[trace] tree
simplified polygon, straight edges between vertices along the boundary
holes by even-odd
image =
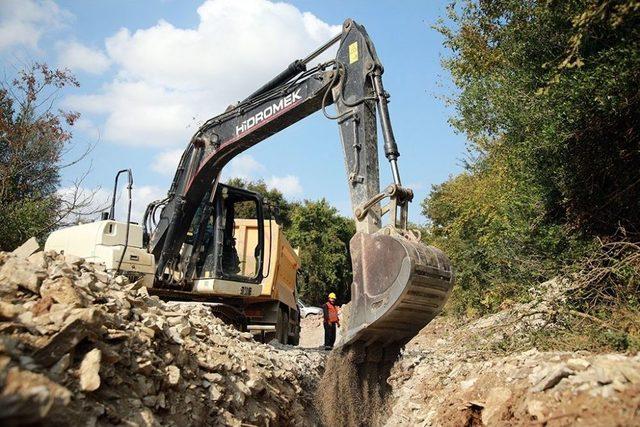
[[[57,192],[60,181],[60,171],[62,158],[69,146],[72,136],[70,129],[79,116],[76,112],[53,109],[59,92],[63,87],[76,87],[80,85],[70,71],[51,69],[45,64],[35,64],[18,73],[15,79],[0,83],[0,225],[0,250],[11,250],[31,236],[43,238],[81,204],[87,204],[90,200],[71,197],[71,201],[61,199]]]
[[[465,172],[434,188],[423,204],[423,211],[431,221],[431,238],[451,255],[458,272],[461,309],[492,310],[507,296],[514,297],[525,295],[528,287],[542,278],[555,274],[585,254],[594,238],[607,239],[623,226],[629,234],[640,236],[640,140],[638,130],[640,122],[640,95],[637,83],[640,79],[640,2],[633,0],[606,1],[580,0],[543,2],[532,0],[498,0],[494,1],[470,1],[449,7],[449,20],[438,27],[451,54],[444,62],[458,88],[452,99],[457,115],[451,120],[455,128],[467,135],[470,158]]]
[[[286,200],[283,194],[275,188],[269,189],[263,180],[250,181],[240,178],[232,178],[226,183],[228,185],[249,190],[257,193],[263,196],[267,205],[265,216],[266,219],[270,213],[275,220],[286,228],[291,225],[291,213],[292,209],[295,204]]]
[[[349,248],[349,241],[355,232],[355,225],[353,221],[339,215],[336,208],[332,207],[324,198],[315,202],[306,200],[301,204],[294,207],[291,218],[291,226],[285,231],[287,237],[293,246],[300,248],[301,268],[299,275],[298,290],[302,298],[309,303],[318,305],[324,302],[329,292],[336,292],[339,302],[344,303],[350,300],[350,288],[352,280],[351,263]]]

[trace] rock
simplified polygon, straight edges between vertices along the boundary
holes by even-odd
[[[65,254],[64,257],[65,261],[70,265],[78,267],[79,266],[85,262],[84,258],[69,254]]]
[[[66,388],[50,380],[46,376],[27,371],[23,371],[16,367],[12,367],[5,378],[4,386],[0,398],[0,421],[9,425],[22,425],[34,423],[45,419],[49,414],[69,404],[71,397],[71,392]]]
[[[554,387],[563,379],[569,376],[574,374],[575,372],[565,366],[566,365],[562,365],[549,372],[537,382],[534,386],[530,388],[530,391],[535,393],[544,391]]]
[[[151,361],[147,360],[138,364],[137,371],[139,373],[146,376],[149,376],[155,369]]]
[[[0,269],[0,283],[4,286],[8,286],[14,288],[18,286],[37,294],[42,283],[46,275],[45,271],[32,264],[25,259],[17,258],[8,258]]]
[[[34,353],[34,358],[36,362],[43,366],[48,367],[57,362],[61,357],[72,349],[82,340],[87,337],[95,326],[96,315],[94,318],[94,309],[85,309],[91,312],[78,314],[71,318],[61,330],[50,338],[48,342]]]
[[[622,383],[627,382],[627,378],[621,370],[620,368],[621,364],[617,361],[611,360],[607,360],[599,359],[594,363],[594,367],[596,375],[597,380],[600,385],[605,385],[613,383],[615,380]]]
[[[125,276],[120,275],[120,276],[115,277],[114,282],[116,285],[123,286],[129,284],[129,279]]]
[[[20,305],[8,303],[9,302],[0,301],[0,320],[4,320],[13,319],[24,311],[24,308]]]
[[[636,385],[640,383],[640,369],[636,368],[626,365],[621,365],[619,369],[620,369],[620,371],[624,376],[627,380],[629,382]]]
[[[100,386],[101,381],[99,373],[102,354],[100,350],[96,348],[87,353],[81,363],[79,371],[80,381],[80,386],[83,391],[89,391],[89,392],[97,390]]]
[[[39,250],[40,246],[35,237],[31,237],[30,239],[25,242],[19,247],[15,249],[12,253],[17,256],[23,258],[27,258],[35,252]]]
[[[482,421],[484,425],[496,425],[500,419],[501,414],[506,408],[506,403],[511,399],[512,393],[508,388],[502,387],[494,387],[489,392],[482,413]]]
[[[223,376],[218,373],[204,373],[202,376],[209,381],[213,383],[219,383],[223,381]]]
[[[474,385],[477,380],[477,378],[471,378],[471,379],[463,381],[460,383],[460,387],[462,390],[466,390],[470,388]]]
[[[49,279],[56,279],[60,277],[64,277],[73,278],[75,277],[75,273],[72,267],[65,263],[55,263],[52,268],[49,269]]]
[[[0,251],[0,425],[23,423],[62,425],[194,425],[205,423],[213,425],[271,425],[285,419],[296,425],[310,424],[313,420],[311,393],[322,371],[323,352],[305,353],[291,347],[279,349],[254,342],[250,337],[224,324],[198,303],[170,305],[149,294],[139,283],[130,284],[123,278],[113,280],[101,270],[80,258],[66,257],[50,251],[35,253],[26,259]],[[7,379],[20,378],[24,385],[7,387]],[[14,277],[38,273],[35,280]],[[34,374],[30,379],[10,372]]]
[[[29,262],[33,264],[39,268],[43,270],[47,268],[47,263],[46,259],[45,254],[43,251],[39,251],[32,254],[27,258]]]
[[[36,302],[36,303],[31,309],[31,311],[36,317],[49,311],[54,302],[52,298],[49,296],[43,298]]]
[[[583,371],[592,365],[587,361],[585,359],[577,358],[567,359],[566,364],[568,368],[574,371]]]
[[[71,359],[70,354],[65,354],[61,359],[57,361],[55,365],[50,368],[50,374],[55,377],[58,377],[65,373],[65,371],[69,368]]]
[[[170,365],[166,367],[166,381],[168,385],[172,387],[177,386],[180,381],[181,377],[181,373],[179,368],[174,365]]]
[[[213,384],[209,389],[209,397],[212,401],[216,402],[220,400],[223,395],[220,389],[217,385]]]
[[[546,409],[542,401],[536,400],[528,400],[526,404],[527,412],[538,421],[543,421],[546,417]]]
[[[105,284],[107,284],[109,283],[111,278],[107,273],[98,271],[94,271],[93,273],[97,280]]]
[[[87,306],[86,299],[79,293],[73,280],[67,277],[60,277],[54,280],[45,280],[40,288],[40,293],[42,297],[50,297],[53,301],[64,304],[68,304],[77,307]]]

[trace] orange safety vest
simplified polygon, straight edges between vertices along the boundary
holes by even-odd
[[[338,323],[339,321],[337,307],[329,302],[326,303],[326,304],[328,316],[328,323],[332,324],[333,323]]]

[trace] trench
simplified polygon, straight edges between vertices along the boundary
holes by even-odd
[[[321,425],[347,427],[374,426],[382,426],[389,415],[390,408],[389,401],[392,389],[386,381],[400,352],[400,347],[386,348],[374,348],[366,349],[360,345],[333,350],[326,359],[324,372],[315,394],[315,402],[317,414]]]

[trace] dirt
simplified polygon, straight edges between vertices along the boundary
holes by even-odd
[[[300,350],[290,346],[276,347],[255,342],[250,333],[240,332],[224,324],[201,305],[168,304],[149,294],[140,283],[130,283],[123,275],[113,279],[102,270],[80,258],[41,252],[31,255],[0,253],[0,401],[0,425],[7,425],[210,425],[305,425],[318,423],[313,403],[313,394],[321,375],[325,352]]]
[[[301,329],[299,347],[306,348],[321,348],[324,344],[324,330],[322,324],[322,315],[309,315],[301,320]]]
[[[374,374],[362,363],[362,356],[345,351],[333,351],[327,361],[325,372],[316,400],[325,425],[338,426],[380,425],[465,426],[540,425],[557,426],[580,425],[640,425],[640,355],[617,353],[596,354],[584,351],[564,352],[542,352],[528,345],[527,337],[539,330],[552,331],[556,328],[551,302],[561,297],[568,284],[554,279],[540,286],[540,295],[531,303],[514,305],[496,314],[469,321],[462,321],[440,316],[426,327],[409,343],[395,362],[388,377]],[[508,352],[504,349],[504,343],[517,343],[522,350]],[[365,380],[376,377],[375,385],[371,394]]]
[[[527,344],[528,336],[541,330],[552,332],[556,327],[551,303],[562,296],[569,284],[554,280],[541,285],[540,295],[532,303],[515,305],[496,314],[464,322],[445,317],[439,317],[421,331],[406,347],[401,357],[396,363],[388,380],[393,391],[388,400],[392,410],[387,425],[425,425],[444,426],[473,425],[542,425],[555,426],[578,425],[640,425],[640,355],[617,353],[596,354],[585,351],[562,352],[556,351],[541,352]],[[505,344],[518,344],[519,351],[507,351]]]
[[[390,392],[390,387],[386,381],[394,361],[371,360],[363,348],[349,347],[333,351],[327,360],[325,366],[325,372],[320,383],[316,396],[316,404],[321,415],[323,424],[329,426],[345,426],[354,427],[374,425],[381,425],[387,413],[386,408],[387,397]]]
[[[541,285],[533,303],[515,304],[493,315],[465,322],[440,316],[425,328],[403,349],[341,348],[329,353],[319,349],[324,339],[320,316],[302,319],[301,348],[257,343],[251,336],[225,325],[202,306],[164,303],[124,277],[110,278],[102,269],[79,258],[33,251],[29,246],[16,253],[0,253],[0,424],[5,425],[264,425],[380,426],[385,425],[463,426],[498,425],[640,425],[640,358],[639,354],[537,351],[527,339],[539,330],[550,334],[558,327],[552,302],[562,297],[567,284],[556,280]]]

